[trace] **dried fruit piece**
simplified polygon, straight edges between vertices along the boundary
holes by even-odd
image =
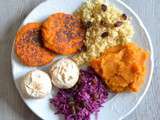
[[[104,38],[108,36],[110,34],[107,32],[105,32],[101,34],[101,37]]]
[[[106,12],[105,11],[107,10],[107,6],[104,4],[102,4],[101,7],[102,11]]]
[[[122,15],[122,18],[125,20],[127,20],[127,16],[124,12]]]
[[[88,21],[84,24],[87,29],[91,27],[92,26],[92,22],[90,21]]]
[[[119,27],[124,23],[122,21],[118,21],[114,24],[115,27]]]

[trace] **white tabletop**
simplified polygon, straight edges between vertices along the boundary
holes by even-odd
[[[44,0],[0,0],[0,120],[37,120],[41,119],[39,118],[32,113],[26,106],[21,99],[16,89],[12,80],[11,68],[10,61],[11,43],[13,42],[13,39],[18,28],[21,23],[27,14],[37,5]],[[160,0],[124,0],[140,17],[144,23],[151,37],[155,52],[155,63],[156,63],[153,80],[148,92],[143,100],[136,110],[130,115],[124,120],[160,120],[160,78],[159,80],[160,74],[160,9],[159,11],[160,5]]]

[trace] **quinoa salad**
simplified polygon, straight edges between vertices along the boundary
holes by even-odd
[[[106,4],[105,0],[87,0],[74,14],[80,17],[82,20],[87,30],[83,48],[81,53],[73,57],[74,61],[80,66],[88,63],[93,59],[99,57],[102,52],[106,49],[116,45],[123,44],[130,42],[134,33],[134,31],[131,22],[131,18],[130,18],[124,13],[113,5]]]

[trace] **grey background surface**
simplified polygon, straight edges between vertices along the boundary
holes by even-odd
[[[41,119],[39,118],[31,112],[23,102],[20,97],[14,85],[12,78],[10,60],[11,44],[13,41],[13,39],[18,28],[25,17],[33,8],[41,2],[44,0],[0,0],[0,120],[37,120]],[[159,11],[160,5],[160,0],[125,0],[125,4],[126,2],[140,17],[144,23],[152,39],[153,47],[154,45],[155,57],[155,62],[156,66],[155,67],[154,76],[150,87],[145,97],[141,103],[133,113],[126,118],[124,119],[127,120],[160,120],[160,64],[160,9]]]

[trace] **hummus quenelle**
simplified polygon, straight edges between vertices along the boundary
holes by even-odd
[[[40,70],[35,70],[33,71],[32,71],[26,74],[22,80],[21,85],[21,89],[24,94],[28,97],[35,98],[42,98],[48,95],[49,94],[50,94],[52,87],[51,79],[50,78],[48,74],[47,73]]]
[[[74,62],[71,60],[67,58],[64,58],[62,59],[57,62],[53,64],[50,70],[50,74],[52,79],[52,83],[55,84],[53,85],[59,88],[63,88],[65,89],[73,87],[77,82],[79,77],[79,69],[75,62]]]

